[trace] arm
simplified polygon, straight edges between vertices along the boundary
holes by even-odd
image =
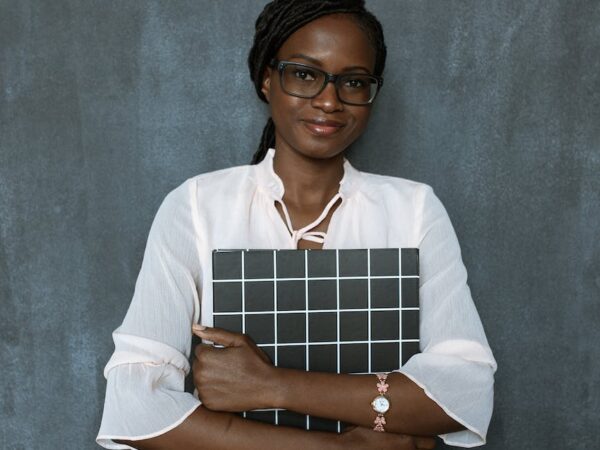
[[[262,408],[281,408],[325,418],[343,421],[371,428],[376,415],[369,404],[377,394],[377,378],[373,375],[356,375],[314,372],[274,367],[249,337],[217,328],[206,328],[202,330],[195,327],[194,332],[204,339],[226,346],[224,349],[204,345],[196,347],[196,360],[194,370],[196,387],[206,406],[217,411],[238,411]],[[386,414],[386,431],[405,434],[429,436],[463,429],[462,425],[452,419],[412,381],[402,374],[392,373],[388,378],[389,389],[387,395],[392,406]]]
[[[282,450],[304,450],[308,449],[347,450],[399,450],[434,449],[435,440],[424,438],[415,438],[388,433],[377,433],[358,427],[346,433],[342,434],[303,430],[290,427],[271,425],[244,419],[229,413],[215,412],[200,406],[182,424],[170,431],[154,438],[134,441],[117,440],[115,441],[142,450],[160,450],[175,449],[198,450]]]
[[[336,419],[363,426],[372,428],[376,414],[369,404],[378,393],[376,388],[377,378],[373,375],[356,375],[310,372],[288,369],[278,369],[276,396],[274,403],[277,407],[326,418]],[[427,396],[423,390],[403,374],[393,373],[388,376],[387,382],[390,386],[386,395],[390,401],[391,408],[385,415],[385,431],[414,435],[431,436],[465,429],[462,425],[448,416],[437,403]],[[315,403],[315,398],[320,400]]]

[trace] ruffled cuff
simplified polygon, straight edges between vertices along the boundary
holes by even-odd
[[[414,355],[403,367],[396,371],[404,374],[414,382],[452,418],[463,425],[467,429],[438,436],[447,444],[460,447],[474,447],[484,445],[486,441],[486,436],[493,409],[493,388],[494,380],[493,376],[496,369],[496,363],[492,356],[485,357],[486,353],[482,347],[479,354],[483,358],[476,360],[467,360],[458,356],[427,352]]]
[[[151,438],[163,434],[181,424],[201,403],[198,399],[191,394],[183,391],[184,372],[172,365],[168,364],[135,363],[133,364],[121,364],[112,368],[108,373],[106,394],[102,421],[96,441],[100,446],[110,449],[131,449],[132,447],[114,442],[115,439],[124,440],[139,440]]]

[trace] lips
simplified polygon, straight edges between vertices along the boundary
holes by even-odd
[[[345,126],[345,124],[337,121],[320,119],[307,119],[303,121],[307,129],[313,134],[319,136],[329,136],[335,134]]]

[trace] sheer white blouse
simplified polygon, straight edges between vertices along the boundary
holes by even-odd
[[[274,149],[270,149],[262,163],[235,167],[198,175],[188,179],[165,197],[153,221],[131,303],[122,324],[113,332],[115,350],[103,371],[107,381],[105,403],[97,443],[108,449],[128,449],[132,447],[114,443],[113,439],[139,440],[163,434],[182,423],[201,403],[197,397],[184,391],[184,377],[190,372],[191,325],[201,319],[201,324],[212,325],[212,281],[211,251],[218,248],[291,249],[306,232],[308,238],[316,239],[307,229],[290,231],[275,207],[275,201],[282,201],[284,185],[273,169]],[[466,430],[439,436],[448,444],[467,448],[484,444],[493,406],[494,375],[497,366],[472,299],[457,237],[444,207],[429,185],[406,179],[360,172],[346,160],[338,194],[341,203],[332,216],[326,235],[319,236],[324,248],[348,248],[419,247],[420,254],[421,351],[398,370],[416,383],[450,416],[465,426]]]

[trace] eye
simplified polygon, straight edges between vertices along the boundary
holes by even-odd
[[[295,78],[306,81],[312,81],[316,79],[314,72],[310,71],[311,70],[296,68],[293,73]]]
[[[345,85],[350,88],[361,89],[365,87],[367,82],[363,79],[357,78],[351,78],[347,80],[346,79]]]

